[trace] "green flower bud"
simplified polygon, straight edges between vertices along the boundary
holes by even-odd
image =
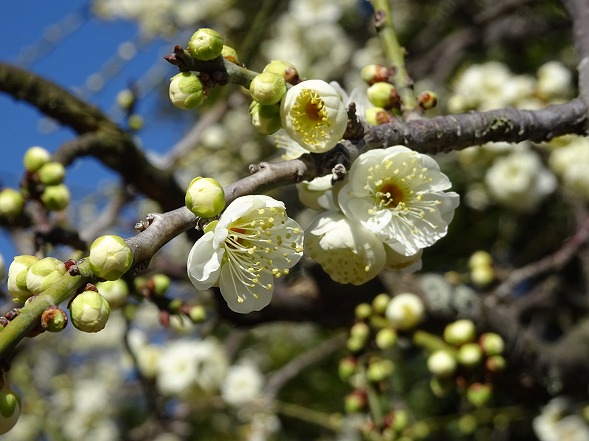
[[[4,384],[1,390],[0,388],[0,435],[8,432],[16,425],[21,413],[21,408],[20,397],[12,391],[5,379],[3,379]]]
[[[287,89],[285,80],[281,75],[271,72],[263,72],[255,77],[251,82],[249,88],[252,99],[263,105],[270,105],[278,103],[285,94]]]
[[[116,96],[116,102],[118,106],[122,109],[127,110],[133,106],[135,102],[135,95],[132,90],[128,89],[120,90]]]
[[[481,349],[479,345],[475,343],[466,343],[459,348],[457,354],[457,361],[462,365],[468,368],[473,368],[477,366],[482,362],[483,358],[483,354]]]
[[[368,99],[374,106],[386,109],[391,109],[400,106],[400,98],[394,85],[386,82],[376,82],[367,89],[367,95]]]
[[[206,317],[206,309],[201,305],[194,305],[196,306],[191,307],[188,315],[189,315],[190,320],[194,323],[201,323],[205,321]]]
[[[373,125],[378,125],[385,124],[390,122],[394,119],[393,115],[382,107],[371,107],[366,110],[366,120],[368,124]]]
[[[391,299],[391,298],[388,294],[384,293],[380,293],[373,299],[372,303],[372,307],[373,311],[377,314],[384,314]]]
[[[424,110],[428,110],[434,108],[437,104],[438,99],[436,93],[431,91],[426,91],[418,94],[417,100],[419,107]]]
[[[14,297],[13,301],[17,303],[21,303],[34,294],[27,288],[26,279],[29,268],[35,263],[39,261],[37,257],[29,255],[22,255],[18,256],[15,256],[8,270],[8,280],[7,287],[10,294]]]
[[[352,326],[350,331],[350,335],[352,338],[356,338],[364,340],[366,340],[370,334],[370,328],[366,323],[362,322],[357,322]]]
[[[285,61],[279,60],[272,60],[269,64],[264,67],[263,72],[270,72],[275,73],[280,75],[284,78],[287,83],[292,84],[297,84],[300,79],[298,72],[295,66]]]
[[[167,275],[163,274],[155,274],[152,278],[153,283],[154,287],[154,294],[157,296],[163,296],[169,288],[171,283],[170,279]]]
[[[361,78],[364,82],[366,82],[369,86],[379,82],[384,82],[388,81],[390,75],[390,71],[385,66],[378,64],[371,64],[362,68],[360,72]]]
[[[457,346],[474,341],[476,337],[476,328],[473,321],[464,319],[466,320],[458,320],[454,322],[447,325],[444,330],[443,336],[445,341],[450,344]]]
[[[199,60],[208,61],[206,60],[211,60],[221,55],[224,44],[223,36],[214,30],[207,28],[201,28],[192,35],[188,44],[188,48],[192,56]]]
[[[88,259],[92,272],[99,277],[108,280],[115,280],[119,278],[129,270],[133,263],[133,255],[131,250],[123,238],[115,235],[107,235],[97,238],[91,245]]]
[[[66,209],[70,202],[70,194],[69,190],[66,185],[62,184],[58,185],[54,185],[46,186],[41,196],[41,200],[46,208],[53,211],[60,211]]]
[[[190,183],[185,195],[185,202],[188,209],[198,216],[206,218],[210,218],[219,214],[225,208],[225,197],[223,188],[215,179],[211,178],[196,177]]]
[[[495,272],[492,266],[479,266],[472,269],[470,273],[470,279],[472,283],[480,287],[483,287],[489,284],[495,280]]]
[[[41,324],[42,328],[50,332],[59,332],[63,330],[67,325],[68,321],[68,317],[65,311],[60,308],[56,307],[50,307],[43,312],[41,318]]]
[[[403,409],[398,409],[394,411],[392,417],[392,421],[390,425],[393,430],[398,433],[402,431],[408,426],[409,420],[409,415],[407,411]]]
[[[344,406],[347,413],[356,413],[361,411],[365,408],[367,404],[367,400],[366,393],[360,390],[356,390],[346,396],[344,402]]]
[[[111,280],[97,283],[96,286],[102,296],[108,301],[109,305],[112,310],[121,308],[126,302],[129,294],[129,290],[126,282],[120,278],[116,280]]]
[[[485,366],[488,371],[492,373],[496,373],[504,370],[506,366],[506,361],[504,357],[500,355],[493,355],[488,358],[485,362]]]
[[[10,188],[6,188],[0,191],[0,217],[9,218],[13,218],[19,216],[22,212],[25,202],[24,198],[20,192],[14,189]]]
[[[87,290],[76,296],[71,302],[69,306],[72,323],[78,330],[89,333],[94,332],[98,332],[104,328],[108,320],[110,313],[110,307],[108,302],[105,298],[101,296],[99,292],[92,290]]]
[[[370,362],[366,374],[367,380],[374,382],[378,382],[386,379],[391,376],[394,370],[394,364],[391,360],[387,359],[378,359],[378,360]]]
[[[60,162],[50,161],[43,165],[38,171],[39,179],[44,185],[49,186],[57,185],[62,183],[65,177],[65,168]]]
[[[33,146],[26,151],[23,159],[23,163],[26,170],[32,173],[37,171],[45,164],[50,161],[51,157],[50,153],[45,149],[41,147],[37,146]]]
[[[468,388],[466,394],[467,399],[473,406],[478,407],[482,407],[489,403],[492,397],[493,392],[491,384],[481,383],[472,383]]]
[[[377,347],[383,350],[388,349],[394,347],[397,341],[397,334],[395,330],[391,328],[383,328],[377,332],[375,339],[375,344],[376,342]]]
[[[479,339],[479,343],[485,355],[490,356],[499,355],[503,354],[505,345],[503,338],[497,333],[488,332],[481,334]]]
[[[234,64],[240,65],[240,64],[237,53],[235,49],[229,46],[225,45],[223,45],[223,50],[222,48],[221,54],[226,60]]]
[[[403,293],[392,298],[387,307],[385,314],[387,318],[396,329],[403,330],[408,330],[414,327],[422,321],[425,316],[425,308],[423,302],[417,295],[410,293]]]
[[[144,127],[144,120],[142,116],[138,114],[133,114],[129,116],[128,121],[129,128],[134,131],[138,131]]]
[[[26,284],[29,291],[35,295],[38,295],[42,293],[60,279],[66,272],[65,264],[61,261],[52,257],[47,257],[36,262],[31,265],[26,276]]]
[[[348,339],[346,345],[347,349],[351,352],[353,353],[361,351],[365,347],[366,343],[366,339],[364,338],[358,337],[360,336],[351,335]]]
[[[169,97],[174,106],[184,110],[200,106],[206,98],[207,93],[202,83],[196,74],[191,72],[181,72],[171,78],[169,88]]]
[[[261,104],[256,101],[252,101],[249,108],[251,123],[258,132],[265,135],[270,135],[276,133],[282,126],[280,115],[280,106],[277,104],[266,106]]]
[[[471,269],[481,266],[490,266],[493,264],[493,260],[491,256],[487,251],[479,250],[472,254],[469,259],[468,264]]]
[[[456,358],[448,351],[442,349],[434,352],[428,357],[427,364],[428,370],[434,375],[438,377],[445,378],[452,376],[456,372],[457,364]]]
[[[372,313],[372,308],[369,304],[365,303],[364,303],[357,305],[355,309],[355,317],[361,320],[368,318]]]
[[[340,360],[338,367],[338,371],[339,375],[342,380],[346,381],[350,378],[356,373],[357,367],[357,361],[355,357],[348,356]]]

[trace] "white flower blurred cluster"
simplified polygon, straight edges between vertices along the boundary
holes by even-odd
[[[589,141],[587,138],[578,136],[565,136],[556,139],[550,142],[551,152],[548,163],[550,167],[561,180],[564,192],[574,197],[584,200],[589,200]]]
[[[556,61],[549,62],[541,66],[537,72],[537,78],[527,75],[515,75],[505,64],[495,61],[490,61],[483,64],[473,64],[460,73],[456,79],[453,89],[453,93],[448,100],[448,110],[453,113],[459,113],[471,110],[485,111],[507,107],[512,107],[530,109],[537,109],[549,103],[559,102],[571,97],[573,93],[572,72],[561,63]]]
[[[584,441],[589,439],[589,427],[586,422],[580,415],[570,412],[567,401],[562,398],[555,398],[548,403],[542,410],[541,414],[534,418],[533,423],[533,428],[536,435],[540,441]]]
[[[319,263],[332,279],[339,283],[362,284],[375,277],[385,268],[412,271],[420,268],[422,250],[446,235],[448,226],[460,201],[456,193],[445,191],[452,185],[433,159],[402,146],[394,146],[389,148],[369,151],[361,155],[352,165],[343,182],[334,186],[325,178],[320,178],[317,186],[312,183],[300,185],[301,201],[313,208],[322,208],[326,211],[316,216],[306,230],[305,241],[305,251],[308,256]]]
[[[260,396],[262,388],[264,382],[264,378],[257,366],[250,362],[242,362],[230,367],[221,387],[221,396],[226,403],[233,406],[240,406],[250,403]]]

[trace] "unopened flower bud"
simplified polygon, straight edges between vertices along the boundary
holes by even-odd
[[[132,90],[128,89],[122,89],[116,96],[116,102],[118,106],[122,109],[127,110],[132,108],[135,103],[135,95]]]
[[[169,288],[171,284],[171,279],[167,275],[163,274],[155,274],[152,278],[154,289],[154,294],[157,296],[162,296],[166,293]]]
[[[450,344],[457,346],[474,341],[476,337],[476,327],[472,321],[464,319],[465,320],[458,320],[447,325],[444,330],[443,336],[445,341]]]
[[[481,334],[479,339],[479,343],[485,355],[490,356],[499,355],[503,354],[505,345],[503,338],[497,333],[488,332]]]
[[[428,370],[434,375],[438,377],[446,378],[451,376],[455,373],[457,366],[457,362],[455,357],[448,351],[442,349],[434,352],[428,357],[427,364]]]
[[[189,313],[189,317],[193,323],[201,323],[205,321],[206,317],[206,309],[201,305],[196,305],[191,307]]]
[[[192,56],[199,60],[207,61],[218,57],[222,52],[224,44],[224,39],[222,35],[210,28],[200,28],[192,36],[188,44],[188,48]]]
[[[357,322],[351,327],[350,332],[350,337],[366,340],[370,334],[370,328],[366,323],[362,322]]]
[[[357,305],[355,309],[355,317],[361,320],[368,318],[371,314],[372,312],[372,308],[369,304],[365,303],[360,303],[362,304]]]
[[[115,235],[107,235],[97,238],[91,245],[88,259],[92,272],[99,277],[108,280],[115,280],[119,278],[129,270],[133,263],[133,255],[131,250],[123,238]]]
[[[30,266],[26,276],[26,284],[29,291],[35,295],[38,295],[42,293],[60,279],[66,272],[65,264],[61,261],[52,257],[47,257],[37,261]]]
[[[369,86],[379,82],[387,82],[390,76],[390,71],[385,66],[378,64],[371,64],[363,67],[360,72],[361,79],[369,85]]]
[[[29,268],[35,263],[39,261],[37,257],[30,255],[21,255],[15,256],[9,267],[8,274],[8,281],[7,286],[9,294],[13,296],[13,301],[17,303],[22,303],[34,294],[27,288],[26,279]]]
[[[419,107],[424,110],[428,110],[434,108],[437,104],[437,94],[431,91],[426,91],[418,94],[417,100]]]
[[[68,317],[66,313],[63,309],[56,307],[50,307],[43,312],[41,318],[41,327],[49,332],[59,332],[63,330],[67,325],[68,321]]]
[[[128,119],[128,125],[130,129],[134,131],[138,131],[144,127],[145,122],[142,116],[138,114],[131,114]]]
[[[490,284],[495,278],[495,273],[494,269],[490,266],[477,266],[471,270],[470,275],[470,279],[473,284],[478,286],[483,287]]]
[[[110,307],[108,301],[96,291],[89,290],[77,295],[71,302],[69,306],[73,325],[79,330],[85,332],[97,332],[103,329],[107,322],[110,314]]]
[[[69,190],[67,186],[63,184],[54,185],[46,186],[41,196],[41,200],[46,208],[53,211],[60,211],[65,209],[69,204],[71,199]]]
[[[391,328],[383,328],[378,331],[375,337],[375,342],[378,348],[383,350],[388,349],[395,346],[397,339],[397,334],[395,330]]]
[[[226,60],[234,64],[240,65],[240,64],[236,50],[230,46],[224,45],[221,54]]]
[[[374,106],[386,109],[391,109],[400,106],[400,97],[394,85],[386,82],[376,82],[367,89],[367,95],[368,99]]]
[[[225,208],[225,197],[223,188],[215,179],[211,178],[196,177],[190,183],[185,195],[185,202],[188,209],[198,216],[206,218],[210,218],[219,214]]]
[[[403,293],[392,298],[387,307],[385,314],[387,318],[396,329],[403,330],[408,330],[414,327],[422,321],[425,316],[425,308],[421,299],[416,295],[412,293]]]
[[[9,218],[13,218],[19,216],[22,212],[24,205],[25,201],[21,193],[14,189],[10,188],[6,188],[0,191],[0,217]]]
[[[20,397],[15,393],[12,390],[5,379],[2,380],[4,384],[0,390],[0,435],[7,433],[16,425],[21,413],[21,408]]]
[[[477,366],[481,363],[483,358],[483,354],[481,349],[479,345],[475,343],[466,343],[461,346],[458,350],[456,358],[459,363],[460,364],[468,368],[473,368]]]
[[[170,79],[169,92],[169,97],[174,106],[180,109],[188,109],[200,106],[206,98],[206,91],[201,81],[195,73],[189,72],[180,72]]]
[[[344,400],[344,405],[346,412],[351,413],[356,413],[362,411],[365,407],[367,403],[366,393],[360,390],[356,390],[346,396]]]
[[[371,361],[366,372],[366,376],[368,380],[374,382],[378,382],[386,379],[392,375],[394,370],[394,364],[391,360],[387,359],[379,359],[375,361]]]
[[[286,92],[286,83],[284,77],[276,73],[270,72],[264,72],[254,77],[252,81],[251,81],[249,89],[252,99],[263,105],[268,105],[277,104],[282,98]]]
[[[298,72],[295,66],[285,61],[279,60],[272,60],[269,64],[264,67],[263,72],[272,72],[280,75],[284,78],[286,82],[293,85],[298,83],[300,79]]]
[[[60,162],[50,161],[43,165],[38,171],[39,178],[40,182],[47,186],[57,185],[62,183],[65,177],[65,168]]]
[[[338,367],[338,372],[341,379],[345,381],[352,377],[356,373],[357,365],[357,361],[355,357],[348,356],[340,360]]]
[[[372,308],[375,313],[378,314],[384,315],[391,299],[390,295],[386,293],[379,293],[372,301]]]
[[[366,109],[366,122],[371,125],[379,125],[388,123],[394,120],[394,116],[389,112],[381,107],[370,107]]]
[[[276,133],[281,127],[280,108],[279,104],[277,104],[266,106],[261,104],[256,101],[252,101],[249,108],[251,123],[258,132],[265,135],[270,135]]]
[[[121,279],[117,279],[117,280],[98,282],[96,286],[100,293],[108,302],[111,309],[117,309],[123,306],[126,302],[129,294],[129,290],[126,282]]]
[[[493,355],[488,358],[485,362],[485,366],[488,371],[492,373],[496,373],[504,370],[506,366],[506,361],[504,357],[500,355]]]
[[[491,384],[481,383],[472,383],[468,388],[466,394],[467,399],[472,405],[476,407],[480,407],[484,406],[488,403],[492,397],[493,392]]]
[[[23,164],[26,170],[31,173],[35,172],[41,168],[45,164],[51,160],[51,156],[49,152],[45,149],[41,147],[37,146],[33,146],[28,149],[25,153],[23,160]]]
[[[366,344],[366,340],[367,339],[356,336],[351,335],[348,339],[346,343],[346,346],[349,351],[353,353],[358,352],[365,348]]]
[[[472,254],[469,259],[468,264],[471,269],[481,266],[489,266],[493,264],[493,260],[491,256],[487,251],[479,250]]]

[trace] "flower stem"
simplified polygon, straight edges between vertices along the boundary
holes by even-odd
[[[413,113],[418,110],[417,102],[413,88],[413,81],[406,70],[405,63],[405,51],[399,44],[396,33],[393,26],[391,11],[389,0],[370,0],[374,10],[376,29],[382,44],[387,62],[393,69],[392,82],[398,90],[404,114]]]

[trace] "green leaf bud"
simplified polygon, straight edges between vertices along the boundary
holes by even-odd
[[[97,283],[96,286],[100,293],[108,302],[111,309],[112,310],[121,308],[126,302],[129,294],[129,290],[126,282],[120,278],[116,280],[111,280]]]
[[[37,146],[33,146],[28,149],[25,153],[23,160],[23,164],[26,170],[32,173],[37,171],[45,164],[51,160],[51,154],[47,150],[41,147]]]
[[[226,60],[234,64],[239,65],[241,65],[240,64],[237,53],[235,49],[229,46],[225,45],[223,45],[223,50],[222,48],[221,54]]]
[[[466,343],[459,348],[456,357],[458,362],[462,365],[468,368],[473,368],[481,364],[483,360],[483,355],[482,350],[477,343]]]
[[[41,200],[46,208],[53,211],[60,211],[65,209],[69,204],[71,199],[69,190],[67,186],[63,184],[54,185],[46,186],[41,195]]]
[[[155,274],[152,278],[154,289],[154,294],[157,296],[163,296],[169,288],[171,283],[170,279],[167,275],[163,274]]]
[[[368,99],[374,106],[386,109],[391,109],[400,106],[400,97],[394,85],[386,82],[376,82],[367,89],[367,95]]]
[[[0,389],[0,435],[7,433],[16,425],[21,413],[21,407],[20,396],[13,392],[5,379],[1,379],[4,383],[2,389]]]
[[[37,295],[42,293],[60,279],[66,272],[66,267],[64,262],[52,257],[47,257],[32,264],[28,270],[26,277],[26,284],[28,289],[32,294]]]
[[[269,64],[264,67],[263,72],[270,72],[275,73],[280,75],[284,78],[286,82],[293,85],[299,83],[300,79],[298,72],[295,66],[285,61],[279,60],[272,60]]]
[[[211,218],[221,213],[225,206],[225,197],[223,188],[215,179],[211,178],[196,177],[190,183],[185,195],[185,203],[188,209],[196,215],[205,218]]]
[[[192,72],[181,72],[170,79],[169,92],[169,97],[173,105],[180,109],[184,110],[200,106],[206,98],[207,92],[198,76]]]
[[[65,168],[60,162],[50,161],[43,165],[38,171],[39,178],[40,182],[47,186],[51,186],[56,185],[62,183],[65,177]]]
[[[499,355],[503,354],[505,345],[503,338],[497,333],[488,332],[481,334],[479,339],[479,343],[485,355],[490,356]]]
[[[251,123],[258,132],[265,135],[270,135],[276,133],[282,126],[280,114],[280,108],[279,104],[270,105],[266,106],[261,104],[256,101],[252,101],[249,108]]]
[[[457,346],[474,341],[476,337],[476,327],[472,321],[464,319],[465,320],[458,320],[447,325],[444,330],[443,337],[447,343]]]
[[[455,373],[457,366],[457,362],[455,357],[448,351],[443,349],[435,351],[428,357],[427,364],[428,370],[434,375],[438,377],[446,378],[451,376]]]
[[[199,60],[208,61],[206,60],[211,60],[221,55],[224,44],[223,36],[217,32],[209,28],[200,28],[192,36],[188,44],[188,48],[192,56]]]
[[[25,202],[24,198],[20,192],[14,189],[10,188],[6,188],[0,191],[0,217],[9,218],[13,218],[19,216],[22,212]]]
[[[29,268],[35,263],[39,261],[37,257],[30,255],[21,255],[19,256],[15,256],[9,267],[8,274],[8,280],[7,287],[10,295],[14,296],[13,301],[17,303],[21,303],[34,294],[27,288],[26,279]]]
[[[264,72],[254,77],[250,84],[250,88],[249,88],[252,99],[263,105],[270,105],[278,103],[285,94],[287,89],[285,80],[281,75],[271,72]]]
[[[123,238],[115,235],[107,235],[97,238],[91,245],[88,259],[92,272],[99,277],[108,280],[115,280],[119,278],[129,270],[133,263],[133,255],[131,250]]]
[[[69,305],[70,313],[73,325],[80,331],[91,333],[100,331],[104,328],[110,315],[110,307],[108,302],[105,298],[101,296],[99,292],[92,290],[87,290],[76,296]]]
[[[65,311],[60,308],[56,307],[50,307],[43,312],[41,318],[41,324],[42,328],[50,332],[59,332],[63,330],[67,325],[68,321],[68,317]]]

